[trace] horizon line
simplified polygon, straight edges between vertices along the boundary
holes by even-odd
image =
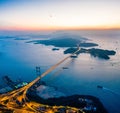
[[[76,27],[72,28],[71,27],[67,28],[69,27],[64,28],[66,27],[62,28],[63,27],[59,28],[52,27],[46,28],[23,28],[17,27],[19,28],[15,27],[11,27],[7,28],[0,28],[0,31],[53,31],[57,30],[55,31],[60,30],[120,30],[120,27],[90,27],[86,28],[88,27],[84,28],[86,27],[82,28],[76,28],[78,27],[74,28]]]

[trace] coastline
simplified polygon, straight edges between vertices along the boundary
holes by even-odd
[[[77,95],[66,96],[54,97],[45,99],[36,93],[36,91],[29,91],[29,93],[27,93],[27,96],[30,101],[34,101],[38,103],[42,104],[46,106],[52,106],[52,107],[56,106],[60,106],[67,107],[67,106],[75,108],[82,110],[86,113],[108,113],[108,112],[98,98],[90,95],[81,95],[75,94]]]

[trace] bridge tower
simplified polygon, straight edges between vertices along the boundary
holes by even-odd
[[[77,49],[80,50],[80,44],[77,44]]]
[[[41,70],[40,66],[36,66],[36,74],[38,76],[36,77],[41,76]]]

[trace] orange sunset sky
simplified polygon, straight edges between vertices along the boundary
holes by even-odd
[[[0,30],[53,30],[72,29],[120,29],[120,0],[0,0]]]

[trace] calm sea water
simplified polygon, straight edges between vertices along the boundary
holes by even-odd
[[[43,79],[48,85],[56,87],[59,91],[61,91],[67,95],[78,94],[92,95],[98,97],[110,113],[120,113],[120,108],[119,110],[120,102],[120,31],[116,30],[112,31],[112,30],[108,31],[66,31],[69,33],[75,34],[91,39],[91,41],[99,44],[99,48],[111,50],[115,50],[116,51],[116,55],[115,56],[111,56],[110,60],[104,60],[97,58],[92,57],[88,54],[80,54],[78,58],[74,59],[71,58],[66,61],[45,77]],[[66,48],[62,48],[58,51],[52,51],[53,46],[47,46],[38,44],[26,43],[24,42],[29,41],[27,40],[14,40],[13,38],[7,39],[3,38],[0,38],[0,75],[2,79],[2,76],[4,75],[8,75],[14,80],[19,79],[19,78],[25,81],[31,81],[37,77],[35,71],[35,67],[40,65],[41,69],[41,73],[42,73],[56,63],[67,56],[67,55],[62,54],[65,49]],[[101,90],[102,89],[97,89],[97,85],[100,85],[105,87],[107,89]],[[31,36],[29,40],[38,39],[40,37],[37,37]],[[64,69],[61,68],[65,66],[69,67],[67,69],[62,70]],[[1,87],[2,87],[4,83],[3,83],[1,79]],[[3,33],[1,36],[2,37]]]

